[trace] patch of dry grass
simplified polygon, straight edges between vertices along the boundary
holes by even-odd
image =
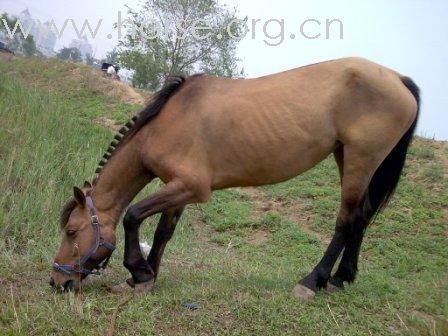
[[[6,75],[13,76],[28,85],[59,92],[73,94],[73,91],[84,89],[96,94],[113,98],[120,102],[137,105],[145,105],[152,95],[149,91],[137,90],[125,83],[111,79],[102,72],[86,65],[54,59],[40,58],[39,57],[27,58],[17,57],[12,59],[6,71]]]

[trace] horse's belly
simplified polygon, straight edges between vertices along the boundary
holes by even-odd
[[[242,139],[235,138],[231,141],[226,141],[222,143],[219,150],[212,156],[216,156],[213,161],[212,188],[217,189],[241,186],[253,186],[277,183],[290,179],[310,169],[327,157],[334,150],[335,140],[334,136],[323,131],[314,135],[297,131],[295,134],[284,134],[280,137],[257,137]]]

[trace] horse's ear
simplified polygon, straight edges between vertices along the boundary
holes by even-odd
[[[74,197],[77,203],[80,205],[84,206],[86,203],[86,199],[84,194],[82,190],[77,187],[74,187]]]
[[[87,181],[85,181],[84,184],[84,186],[82,187],[86,188],[91,189],[92,187],[91,183]]]

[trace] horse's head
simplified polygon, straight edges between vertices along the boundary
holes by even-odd
[[[115,247],[116,239],[113,227],[113,223],[109,223],[110,219],[107,215],[97,211],[94,205],[92,197],[92,186],[87,181],[82,189],[74,187],[74,198],[69,201],[64,207],[61,218],[61,226],[63,229],[63,237],[61,245],[57,254],[54,260],[53,271],[51,276],[50,285],[56,288],[66,290],[79,289],[82,280],[90,274],[98,274],[99,270],[104,268]]]

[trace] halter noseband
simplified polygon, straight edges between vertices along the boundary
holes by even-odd
[[[89,211],[93,228],[95,233],[95,242],[87,254],[76,263],[73,265],[64,264],[66,265],[61,265],[55,262],[53,264],[53,269],[59,272],[66,274],[70,276],[73,272],[80,273],[86,275],[100,275],[102,270],[104,270],[107,266],[110,256],[108,257],[92,270],[86,269],[84,266],[87,261],[97,252],[98,248],[102,246],[109,250],[113,252],[115,249],[114,245],[104,240],[101,236],[101,232],[98,218],[94,204],[92,198],[92,189],[88,189],[86,196],[86,205]]]

